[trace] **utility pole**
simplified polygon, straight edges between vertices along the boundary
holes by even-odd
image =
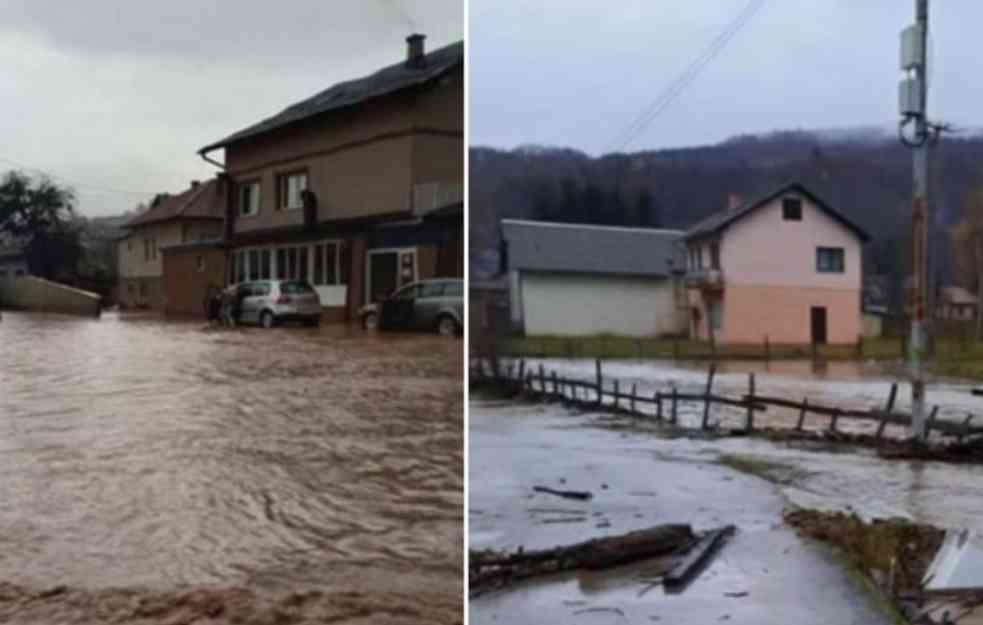
[[[912,434],[917,441],[922,442],[926,439],[925,378],[925,362],[928,334],[927,312],[929,280],[928,230],[930,226],[928,196],[929,158],[929,143],[936,140],[941,127],[930,124],[927,118],[927,48],[929,21],[928,0],[915,0],[916,23],[902,31],[901,52],[901,69],[908,74],[900,83],[899,102],[902,118],[899,131],[902,142],[913,149],[912,269],[912,280],[910,293],[911,327],[908,356],[912,390]],[[905,136],[905,126],[913,125],[912,136]]]

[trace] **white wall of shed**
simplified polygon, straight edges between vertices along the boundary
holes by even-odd
[[[550,335],[581,336],[607,333],[626,336],[655,336],[685,331],[685,317],[679,314],[672,280],[649,277],[627,277],[571,274],[529,273],[523,272],[520,280],[522,316],[526,335]]]

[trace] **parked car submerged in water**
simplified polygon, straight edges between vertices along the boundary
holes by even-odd
[[[313,287],[305,281],[293,280],[258,280],[232,285],[224,292],[223,317],[233,317],[237,323],[250,324],[258,324],[266,329],[287,321],[299,321],[312,326],[319,326],[321,315],[321,304],[319,296]]]
[[[363,327],[367,329],[402,329],[435,331],[442,335],[454,335],[463,329],[463,279],[429,279],[415,282],[398,289],[383,301],[363,307],[359,312]]]

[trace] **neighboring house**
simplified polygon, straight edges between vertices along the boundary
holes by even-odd
[[[0,245],[0,280],[9,279],[29,274],[27,259],[23,253],[22,248],[16,245]]]
[[[944,286],[939,288],[939,292],[936,302],[936,318],[946,320],[975,320],[977,304],[977,296],[960,286]]]
[[[119,287],[117,296],[121,306],[165,310],[169,295],[165,289],[163,248],[204,241],[215,241],[221,238],[226,191],[220,179],[213,179],[203,183],[193,181],[188,189],[174,196],[160,196],[157,202],[146,211],[135,216],[124,224],[128,234],[117,241]]]
[[[422,35],[409,36],[407,59],[362,78],[340,83],[273,116],[199,150],[204,159],[214,150],[225,149],[223,178],[230,180],[226,232],[230,252],[228,282],[275,278],[308,280],[317,290],[329,320],[356,320],[358,308],[413,280],[434,277],[463,277],[464,58],[462,41],[425,54]]]
[[[501,223],[503,239],[504,266],[508,271],[512,324],[529,335],[585,335],[608,334],[643,337],[679,334],[687,329],[683,276],[682,231],[543,222],[505,219]]]
[[[782,343],[789,344],[828,343],[847,344],[856,342],[861,334],[861,248],[869,235],[803,186],[794,182],[747,203],[733,201],[727,209],[711,216],[686,231],[687,275],[691,308],[690,334],[722,343]]]

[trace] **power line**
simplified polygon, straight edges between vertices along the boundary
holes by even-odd
[[[690,63],[679,75],[662,90],[659,94],[616,138],[612,145],[614,151],[622,150],[636,138],[647,126],[673,103],[685,89],[700,74],[702,70],[720,54],[727,45],[754,16],[763,5],[765,0],[750,0],[737,15]]]
[[[53,179],[57,179],[72,186],[82,189],[89,189],[109,193],[113,193],[130,195],[149,196],[157,195],[155,192],[128,190],[116,188],[77,182],[59,175],[6,158],[0,156],[0,161],[21,169],[35,172]]]

